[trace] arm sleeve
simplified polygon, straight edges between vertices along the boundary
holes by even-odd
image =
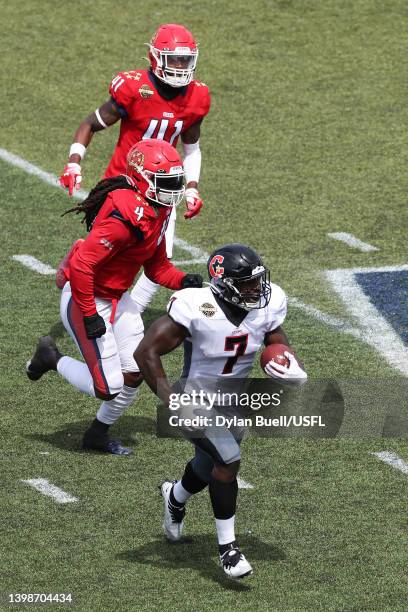
[[[188,302],[185,298],[180,295],[175,294],[171,297],[168,303],[167,308],[167,312],[171,319],[184,327],[189,331],[190,335],[192,334],[193,322],[192,311],[190,306]]]
[[[199,182],[201,166],[201,152],[199,142],[198,140],[196,143],[189,144],[182,142],[182,146],[184,155],[183,163],[185,172],[185,178],[186,184],[192,181]]]
[[[182,285],[181,286],[182,281],[185,276],[184,272],[173,266],[167,257],[166,252],[166,245],[165,238],[163,238],[157,248],[153,256],[144,263],[144,270],[147,277],[153,282],[174,290],[181,289]]]
[[[284,321],[286,317],[287,311],[287,298],[285,293],[280,287],[276,285],[272,285],[272,292],[271,301],[269,305],[269,314],[268,331],[272,331],[281,325]]]
[[[112,258],[128,241],[132,237],[130,228],[119,220],[114,218],[108,218],[91,231],[87,238],[80,246],[74,254],[69,263],[70,269],[70,279],[72,295],[84,316],[90,316],[97,313],[94,296],[94,279],[95,273],[100,265]]]

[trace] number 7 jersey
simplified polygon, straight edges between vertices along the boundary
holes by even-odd
[[[228,319],[218,304],[210,287],[184,289],[173,294],[167,307],[168,315],[176,322],[184,326],[190,334],[185,343],[185,362],[183,376],[186,380],[201,379],[213,380],[225,377],[246,378],[252,367],[256,353],[263,343],[265,334],[275,329],[283,323],[287,309],[287,302],[285,293],[279,286],[271,283],[271,300],[266,308],[250,310],[244,320],[237,327]]]
[[[121,114],[120,135],[110,162],[105,172],[104,179],[126,172],[126,157],[129,150],[132,146],[141,140],[151,138],[165,140],[176,147],[179,136],[191,126],[201,120],[208,114],[210,107],[210,95],[207,85],[195,79],[187,86],[180,88],[178,95],[168,100],[160,94],[155,82],[154,77],[149,70],[133,70],[126,72],[121,72],[112,80],[109,90],[111,97]]]

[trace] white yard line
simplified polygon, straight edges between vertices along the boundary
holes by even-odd
[[[35,176],[49,185],[62,189],[57,176],[45,171],[24,159],[4,149],[0,148],[0,158],[15,167],[19,168],[27,173]],[[188,263],[206,263],[209,256],[206,252],[199,248],[190,244],[182,239],[175,237],[174,244],[181,249],[189,253],[192,257],[194,261],[189,260]],[[75,190],[72,197],[76,199],[85,199],[89,193],[83,190]]]
[[[46,479],[40,478],[34,479],[22,480],[22,482],[32,487],[41,493],[46,496],[52,497],[56,502],[62,504],[75,502],[80,500],[61,489],[51,483]]]
[[[333,233],[329,233],[327,234],[329,237],[342,242],[348,245],[349,247],[357,249],[363,252],[367,252],[378,251],[378,248],[370,244],[364,242],[360,240],[352,234],[344,232],[335,232]]]
[[[237,477],[238,488],[241,489],[254,489],[254,486],[251,484],[245,481],[239,477]]]
[[[364,292],[355,278],[355,273],[382,272],[404,270],[408,270],[408,265],[403,266],[389,266],[381,268],[362,268],[329,270],[324,273],[334,290],[346,306],[348,310],[358,323],[362,339],[381,354],[388,364],[406,376],[408,376],[408,349],[399,336],[388,322],[378,311]]]
[[[28,268],[40,274],[45,275],[52,275],[56,273],[56,270],[48,265],[43,263],[32,256],[23,254],[24,255],[14,255],[10,258],[19,262]]]
[[[377,456],[380,460],[398,470],[405,474],[408,474],[408,464],[396,454],[388,451],[383,451],[379,452],[374,452],[370,454]]]
[[[190,253],[194,259],[194,262],[190,261],[190,263],[206,263],[209,257],[209,255],[205,252],[199,248],[189,244],[189,243],[179,238],[175,237],[174,240],[174,245],[181,249]],[[172,262],[175,263],[177,262]]]

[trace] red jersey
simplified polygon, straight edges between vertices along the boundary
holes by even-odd
[[[153,207],[140,194],[128,189],[118,189],[109,193],[96,218],[93,226],[87,238],[77,244],[69,261],[67,275],[71,284],[72,295],[85,317],[96,314],[95,297],[116,301],[132,284],[137,273],[143,265],[146,276],[154,282],[172,289],[180,289],[185,273],[174,267],[167,258],[164,234],[171,211],[169,207]]]
[[[179,136],[191,126],[204,118],[210,110],[210,96],[208,88],[204,83],[194,80],[187,86],[182,88],[179,94],[169,101],[160,95],[151,72],[147,70],[134,70],[127,72],[120,72],[112,81],[109,90],[111,97],[124,114],[121,121],[119,138],[110,162],[104,174],[104,179],[126,172],[126,157],[129,150],[132,146],[141,140],[151,138],[165,140],[176,147]]]

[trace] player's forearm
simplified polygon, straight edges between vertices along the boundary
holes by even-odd
[[[82,122],[75,133],[73,143],[77,143],[81,145],[86,149],[89,145],[92,139],[95,130],[91,122],[88,121],[88,117],[84,122]],[[83,156],[78,153],[71,153],[69,157],[69,163],[76,163],[80,164]]]
[[[169,401],[169,397],[172,392],[170,385],[168,381],[159,355],[154,351],[148,348],[138,348],[135,352],[134,357],[146,382],[152,391],[167,405]]]
[[[152,281],[160,285],[173,290],[177,290],[181,288],[183,279],[186,273],[173,266],[167,258],[163,258],[153,263],[154,264],[145,263],[144,268],[146,276]]]
[[[189,144],[191,143],[182,142],[184,156],[183,163],[185,172],[186,186],[188,188],[197,188],[199,180],[201,168],[201,152],[199,144],[199,141]]]

